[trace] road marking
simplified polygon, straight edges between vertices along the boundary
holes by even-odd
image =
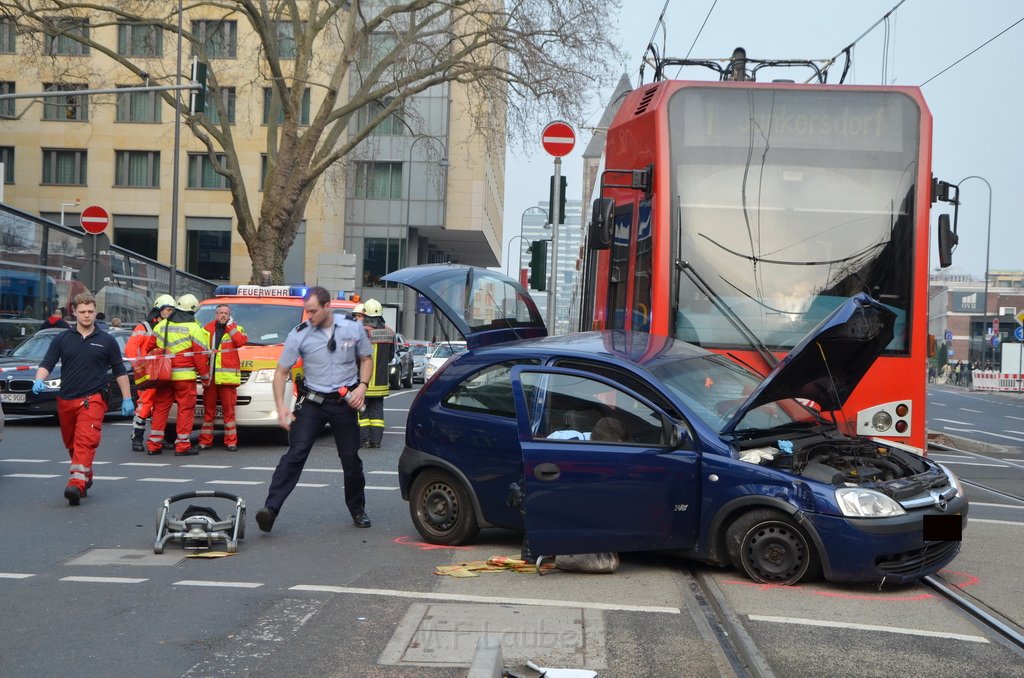
[[[948,423],[956,424],[961,425],[971,425],[971,422],[964,422],[955,420],[936,418],[935,421],[940,421]]]
[[[5,474],[4,477],[15,478],[25,478],[48,479],[62,477],[62,474],[40,474],[18,473],[11,474]]]
[[[325,484],[313,483],[297,483],[295,487],[318,488],[324,488],[329,486],[328,484],[324,483]]]
[[[1017,434],[1022,435],[1024,435],[1024,432],[1021,431],[1011,430],[1004,429],[1004,432]]]
[[[108,577],[95,576],[70,576],[59,579],[59,581],[87,583],[106,583],[129,584],[135,584],[148,581],[147,578]]]
[[[98,480],[113,481],[126,479],[126,477],[118,476],[94,476],[93,479]]]
[[[1024,527],[1024,522],[1005,521],[999,520],[987,519],[971,518],[969,522],[974,523],[998,524],[1001,525],[1011,525],[1020,527]]]
[[[969,456],[963,455],[957,455],[945,453],[930,452],[928,455],[929,458],[933,458],[940,457],[952,459],[971,459],[974,458]]]
[[[16,573],[0,572],[0,579],[22,579],[29,578],[35,576],[34,574]]]
[[[259,485],[263,484],[263,481],[254,481],[232,480],[211,480],[206,482],[206,484],[240,485]]]
[[[6,462],[23,463],[47,463],[51,461],[47,459],[36,459],[14,458],[8,458],[4,459],[0,459],[0,461]]]
[[[747,615],[753,621],[759,621],[831,628],[842,628],[869,631],[877,631],[898,634],[953,639],[971,642],[989,644],[988,638],[971,635],[914,629],[901,628],[877,625],[838,622],[833,620],[824,620],[758,615]]]
[[[229,465],[217,465],[195,464],[184,464],[179,467],[182,468],[190,468],[205,469],[220,470],[229,469],[232,467]]]
[[[949,464],[964,465],[985,467],[989,467],[1008,468],[1008,466],[1004,464],[990,464],[973,462],[953,461],[948,460],[944,460],[940,463],[945,464]]]
[[[968,408],[962,408],[961,406],[960,410],[972,413],[983,413],[982,411],[970,409]]]
[[[240,470],[261,471],[275,471],[276,467],[249,466],[250,467],[244,467]]]
[[[329,473],[343,473],[343,469],[336,469],[314,468],[305,468],[304,471],[306,472]]]
[[[971,433],[975,433],[985,435],[1017,441],[1024,442],[1024,438],[1013,437],[994,433],[987,431],[972,429],[965,429],[950,427],[943,427],[944,430]]]
[[[126,462],[119,465],[126,466],[151,467],[165,467],[171,465],[168,463],[146,462]]]
[[[372,474],[391,475],[398,475],[398,471],[371,471],[368,473]]]
[[[379,486],[371,486],[369,485],[364,488],[370,490],[384,490],[388,491],[393,490],[399,490],[399,487]]]
[[[1018,505],[1011,505],[996,503],[987,503],[983,502],[971,501],[970,504],[972,506],[979,506],[990,507],[1003,508],[1024,510],[1024,506]]]
[[[411,591],[384,589],[374,589],[319,585],[294,585],[288,590],[301,591],[369,595],[403,598],[512,605],[524,605],[594,609],[617,611],[644,612],[671,614],[681,614],[680,609],[671,607],[627,605],[605,603],[527,598],[510,598],[502,596],[481,596],[477,595]]]
[[[1009,418],[1017,420],[1024,421],[1024,417],[1019,417],[1011,415],[1003,415]]]
[[[138,482],[155,482],[178,483],[183,483],[192,482],[194,479],[186,478],[156,478],[148,477],[138,479]]]
[[[257,588],[263,586],[263,583],[253,582],[214,581],[204,580],[183,580],[172,583],[176,586],[216,587],[239,588]]]

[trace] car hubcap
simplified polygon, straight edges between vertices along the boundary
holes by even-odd
[[[442,483],[429,486],[424,493],[423,512],[425,520],[429,526],[440,532],[449,531],[454,525],[458,516],[458,506],[457,495],[451,487]]]
[[[798,575],[805,566],[806,552],[802,537],[786,526],[778,523],[772,523],[759,526],[750,532],[746,540],[746,554],[747,562],[754,573],[766,581],[788,581]]]

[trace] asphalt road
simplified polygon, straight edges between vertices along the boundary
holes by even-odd
[[[341,676],[463,676],[480,635],[501,639],[509,666],[533,659],[548,665],[596,669],[601,676],[733,675],[697,596],[685,561],[657,554],[626,554],[618,574],[607,576],[555,572],[543,577],[505,572],[464,579],[433,575],[434,566],[519,553],[519,534],[486,529],[472,547],[439,548],[420,543],[397,489],[396,467],[412,390],[386,400],[387,432],[382,450],[363,450],[372,528],[363,531],[352,526],[342,499],[340,466],[330,436],[321,438],[296,489],[269,536],[259,532],[253,520],[283,447],[266,432],[244,433],[238,453],[218,448],[191,458],[151,457],[129,451],[129,423],[110,418],[97,460],[95,486],[79,508],[69,507],[61,495],[68,469],[56,424],[50,421],[10,421],[0,449],[0,592],[5,613],[0,625],[0,674],[21,676],[80,675],[224,676],[247,675]],[[1024,676],[1024,660],[921,587],[850,587],[819,582],[793,587],[759,587],[730,570],[707,569],[731,612],[754,641],[775,675],[968,675],[984,665],[986,675]],[[1024,616],[1018,565],[1024,557],[1024,504],[977,491],[963,551],[946,576],[1020,623]],[[216,559],[187,559],[180,545],[170,544],[162,557],[151,553],[157,511],[164,498],[187,489],[216,488],[241,495],[248,505],[247,534],[235,556]],[[1004,482],[1020,496],[1024,481],[1011,476],[1019,449],[990,453],[944,452],[943,460],[965,478]],[[932,389],[935,417],[962,407],[1013,414],[1012,403],[998,402],[975,407],[979,394]],[[203,500],[223,515],[230,510],[228,501]],[[964,427],[986,427],[980,418]]]

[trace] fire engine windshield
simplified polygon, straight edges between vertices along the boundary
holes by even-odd
[[[889,355],[907,352],[914,257],[915,194],[920,142],[920,112],[917,102],[903,93],[830,88],[780,89],[767,87],[731,88],[690,87],[676,91],[669,106],[673,181],[678,207],[673,216],[678,226],[675,243],[681,260],[689,262],[714,291],[771,350],[788,350],[848,297],[863,290],[897,312],[896,336],[887,349]],[[735,329],[685,275],[679,275],[675,336],[709,348],[745,347]]]
[[[302,319],[303,308],[299,305],[278,305],[255,303],[229,304],[234,321],[243,326],[247,336],[249,345],[268,345],[284,343],[286,336]],[[196,320],[205,327],[209,322],[213,321],[217,304],[202,304],[196,313]]]

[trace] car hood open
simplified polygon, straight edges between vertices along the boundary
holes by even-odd
[[[779,363],[736,412],[723,429],[723,433],[731,432],[749,411],[762,405],[788,398],[805,399],[817,403],[826,411],[838,410],[844,404],[868,370],[892,339],[896,313],[866,294],[861,293],[849,299],[822,321]]]
[[[443,314],[462,335],[470,349],[521,339],[542,337],[547,335],[546,327],[536,306],[529,294],[518,282],[500,273],[482,268],[452,264],[430,264],[404,268],[381,277],[383,281],[402,284],[414,289],[431,303],[434,311]]]

